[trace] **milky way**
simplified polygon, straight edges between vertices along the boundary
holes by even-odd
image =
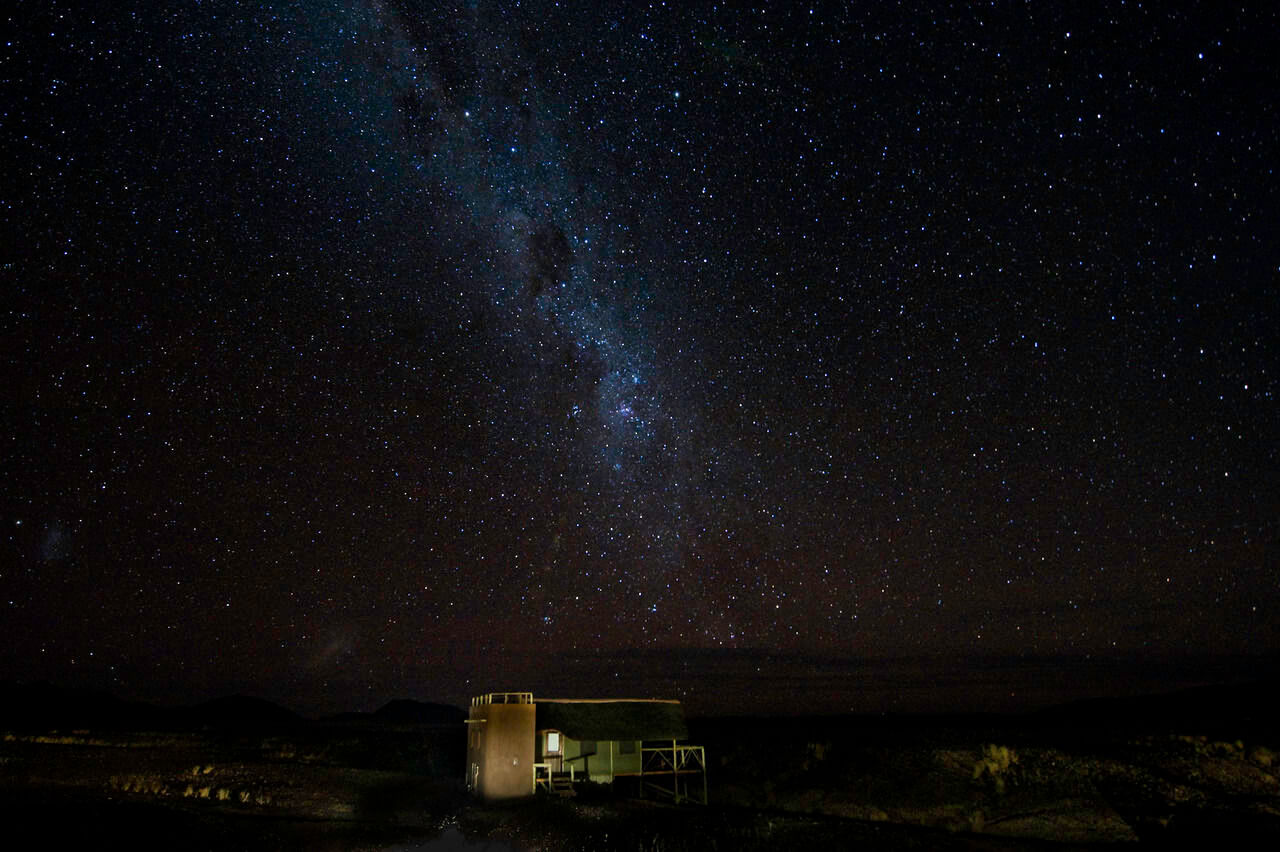
[[[234,688],[329,708],[403,695],[463,700],[470,690],[515,689],[684,693],[704,705],[809,677],[837,710],[867,695],[864,662],[927,658],[914,672],[975,671],[974,707],[1013,703],[991,661],[1115,661],[1151,666],[1216,651],[1253,666],[1280,650],[1276,617],[1276,211],[1275,13],[1235,8],[1212,16],[1128,5],[815,4],[740,11],[699,3],[614,10],[555,3],[441,5],[406,1],[163,4],[97,11],[53,2],[12,12],[4,49],[3,178],[5,371],[15,401],[5,412],[3,606],[14,661],[0,676],[53,678],[174,700]]]
[[[632,231],[642,228],[644,216],[663,221],[670,215],[663,203],[637,214],[616,165],[605,158],[612,132],[604,118],[592,124],[553,86],[545,87],[527,53],[555,35],[553,21],[509,33],[509,19],[470,13],[381,17],[378,42],[389,46],[386,98],[396,104],[404,126],[395,138],[414,168],[407,181],[432,199],[422,218],[438,256],[443,242],[455,285],[481,301],[478,311],[495,364],[485,408],[518,455],[539,462],[525,474],[539,507],[521,526],[534,575],[527,590],[542,606],[544,624],[554,619],[543,585],[552,576],[590,585],[603,557],[630,568],[623,585],[639,594],[679,564],[683,517],[681,471],[696,463],[684,437],[699,431],[691,390],[665,391],[675,377],[658,358],[676,363],[675,376],[693,375],[682,338],[661,328],[662,314],[682,315],[681,281],[671,281],[665,263],[640,263]],[[426,291],[422,299],[453,298],[453,293]],[[669,412],[666,401],[673,393],[685,397]]]

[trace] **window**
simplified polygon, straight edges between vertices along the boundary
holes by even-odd
[[[546,754],[559,754],[561,749],[560,742],[560,736],[559,732],[553,731],[549,731],[546,735],[546,746],[545,750]]]
[[[636,751],[636,745],[635,741],[621,741],[619,744],[618,754],[634,754]]]
[[[597,753],[597,742],[593,740],[584,740],[581,742],[580,755],[592,755]]]

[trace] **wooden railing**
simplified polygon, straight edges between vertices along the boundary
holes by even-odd
[[[533,780],[533,790],[535,794],[540,786],[548,792],[554,792],[553,777],[551,764],[542,762],[532,764]],[[574,767],[570,764],[568,773],[571,786],[577,781]]]
[[[646,791],[657,793],[677,803],[688,801],[707,804],[707,795],[705,754],[703,746],[679,745],[673,741],[670,746],[642,747],[641,776],[642,794]],[[699,775],[702,782],[692,790],[690,784]],[[696,792],[700,785],[700,797]]]
[[[471,706],[480,706],[494,704],[533,704],[533,696],[532,692],[498,692],[472,697]]]

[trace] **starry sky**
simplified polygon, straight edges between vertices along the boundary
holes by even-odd
[[[1065,697],[1279,672],[1277,320],[1280,315],[1279,18],[1269,4],[867,2],[734,4],[383,0],[92,4],[42,0],[8,11],[0,48],[0,363],[6,390],[0,464],[0,679],[44,679],[177,704],[242,691],[313,712],[374,708],[394,697],[460,702],[485,691],[684,697],[695,711],[1020,709]]]

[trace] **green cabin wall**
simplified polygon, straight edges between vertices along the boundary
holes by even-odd
[[[585,777],[592,782],[607,783],[612,781],[615,774],[639,773],[641,769],[641,740],[628,741],[633,747],[632,754],[623,754],[620,747],[623,741],[596,740],[596,752],[583,759],[582,742],[562,735],[563,767],[566,772],[571,764],[578,779]],[[540,731],[537,738],[538,761],[546,761],[544,751],[546,740],[546,731]]]

